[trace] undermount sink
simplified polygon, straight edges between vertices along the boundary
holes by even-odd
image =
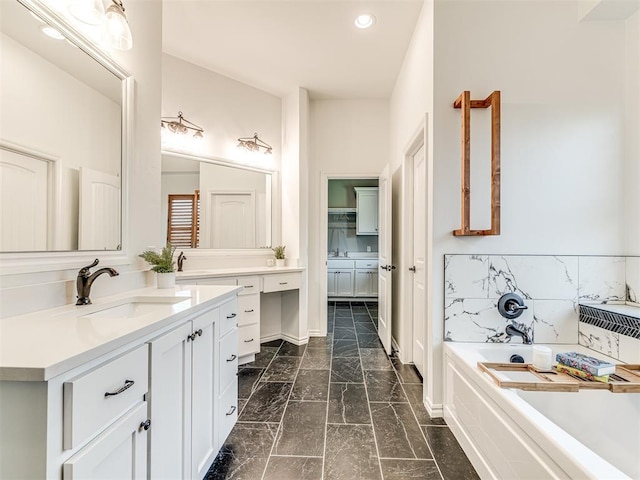
[[[134,297],[124,300],[114,305],[110,305],[88,314],[81,317],[90,319],[101,318],[116,319],[133,318],[160,311],[165,307],[174,305],[183,302],[190,302],[184,305],[188,306],[190,303],[191,297]]]

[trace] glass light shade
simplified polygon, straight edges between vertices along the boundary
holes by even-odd
[[[106,15],[105,30],[107,40],[110,46],[119,50],[131,50],[133,43],[132,34],[125,15],[121,8],[117,4],[112,4],[107,9]]]
[[[104,20],[105,12],[102,0],[67,0],[67,9],[72,16],[83,23],[91,25],[100,25]]]
[[[58,40],[62,40],[66,38],[59,32],[59,31],[52,27],[48,25],[41,25],[40,28],[41,32],[48,36],[49,37]]]

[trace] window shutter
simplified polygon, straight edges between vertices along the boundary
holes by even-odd
[[[197,248],[199,243],[199,215],[200,211],[199,192],[197,189],[193,194],[168,194],[168,217],[167,242],[178,248]]]

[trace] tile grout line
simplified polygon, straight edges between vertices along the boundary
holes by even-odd
[[[328,423],[328,419],[330,398],[331,382],[333,359],[333,344],[334,338],[332,334],[331,341],[330,349],[329,374],[329,380],[327,388],[327,406],[325,418],[324,435],[323,453],[322,457],[321,474],[321,480],[325,479],[324,478],[325,464],[327,443]],[[335,329],[335,312],[336,308],[334,307],[333,313],[332,332],[333,333]]]
[[[362,360],[361,356],[360,347],[357,338],[357,331],[356,333],[356,343],[358,350],[358,356],[360,363],[364,382],[364,386],[367,403],[367,408],[369,412],[369,416],[371,421],[371,427],[374,440],[374,444],[376,449],[377,457],[377,461],[379,468],[380,474],[380,478],[383,480],[384,476],[382,468],[382,463],[380,459],[380,453],[372,415],[369,398],[368,390],[365,376],[365,372],[362,366]],[[371,316],[365,301],[365,306],[369,315],[371,322],[372,320]],[[355,328],[355,321],[354,323],[354,330]]]

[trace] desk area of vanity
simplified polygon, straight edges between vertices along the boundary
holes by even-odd
[[[240,364],[251,362],[260,350],[260,343],[281,338],[298,345],[308,342],[308,334],[306,316],[300,302],[303,297],[299,292],[303,287],[303,267],[258,267],[219,268],[178,272],[176,282],[181,285],[234,285],[243,287],[238,294],[238,355]]]

